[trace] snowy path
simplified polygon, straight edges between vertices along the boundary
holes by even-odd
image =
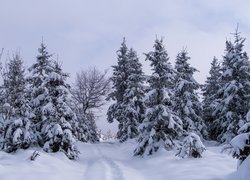
[[[112,160],[109,158],[103,156],[102,159],[103,157],[104,163],[105,161],[107,168],[108,166],[109,171],[106,172],[109,172],[109,176],[107,176],[112,178],[109,178],[105,179],[108,180],[110,179],[115,180],[124,180],[123,173],[119,166]]]
[[[101,143],[97,144],[85,144],[81,151],[85,154],[82,158],[83,163],[87,161],[88,166],[85,172],[84,180],[92,179],[119,180],[128,180],[132,179],[141,180],[152,180],[150,179],[159,180],[167,179],[182,180],[223,180],[229,174],[236,170],[236,161],[226,154],[220,154],[221,147],[208,147],[206,152],[204,153],[204,157],[200,159],[182,159],[175,157],[173,151],[168,152],[164,150],[150,157],[141,158],[139,157],[133,157],[132,153],[134,148],[133,143],[121,144],[117,143],[113,144],[105,143]],[[94,159],[95,163],[89,163]]]
[[[99,179],[108,180],[122,180],[124,179],[123,174],[121,170],[117,164],[111,159],[102,154],[101,148],[97,146],[93,146],[90,148],[92,153],[91,157],[92,159],[88,162],[88,166],[86,170],[85,171],[84,179],[89,180],[101,180]]]
[[[90,179],[94,180],[107,179],[106,177],[105,179],[105,170],[106,170],[103,163],[102,162],[98,160],[94,160],[93,162],[88,162],[88,166],[86,170],[85,171],[84,178],[82,179]]]
[[[90,144],[86,143],[78,143],[79,151],[81,152],[79,160],[73,161],[68,160],[63,153],[53,153],[49,154],[41,151],[39,157],[34,161],[30,161],[29,158],[34,150],[21,150],[14,154],[7,154],[0,151],[0,180],[45,180],[71,180],[130,180],[171,180],[225,180],[228,175],[236,171],[236,161],[226,154],[220,154],[221,147],[207,147],[207,150],[204,154],[203,158],[197,159],[181,159],[174,156],[174,151],[169,151],[161,150],[157,153],[149,157],[139,158],[141,157],[133,157],[134,142],[127,142],[122,144],[118,143],[111,144],[107,143]]]

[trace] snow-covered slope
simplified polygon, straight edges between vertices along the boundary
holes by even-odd
[[[30,157],[34,150],[20,150],[15,154],[8,154],[0,151],[0,179],[3,180],[55,180],[134,180],[185,180],[216,180],[225,178],[236,170],[236,160],[225,154],[220,153],[221,147],[207,147],[207,150],[201,159],[181,159],[174,156],[175,152],[171,151],[169,152],[162,150],[154,155],[149,157],[139,158],[141,157],[133,157],[133,151],[135,144],[132,142],[127,142],[123,144],[117,143],[110,143],[105,142],[97,144],[78,143],[79,150],[81,150],[80,159],[75,161],[68,160],[63,153],[48,154],[41,151],[40,154],[35,161],[30,161]]]

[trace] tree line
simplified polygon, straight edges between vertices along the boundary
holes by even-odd
[[[234,41],[227,40],[224,55],[220,61],[215,56],[212,61],[208,77],[204,84],[199,84],[193,76],[198,70],[190,65],[190,57],[186,49],[181,50],[176,56],[174,65],[171,64],[163,39],[156,38],[152,51],[145,53],[145,60],[150,62],[152,73],[147,75],[143,72],[142,65],[135,50],[127,47],[125,37],[117,53],[117,64],[112,66],[113,72],[111,77],[107,78],[107,71],[102,72],[95,68],[77,73],[75,83],[71,86],[66,82],[69,75],[63,71],[60,63],[54,60],[43,42],[38,50],[38,55],[33,65],[28,68],[28,76],[23,65],[23,61],[18,53],[14,54],[5,65],[1,65],[1,74],[3,81],[0,87],[0,148],[7,152],[14,152],[19,149],[26,149],[30,147],[40,147],[47,152],[63,151],[70,159],[76,159],[79,152],[74,142],[78,141],[97,143],[100,138],[95,122],[96,118],[95,110],[103,106],[108,101],[112,100],[113,104],[107,109],[107,122],[118,121],[118,128],[117,137],[121,143],[131,139],[136,139],[137,145],[134,151],[135,156],[151,155],[161,148],[169,149],[178,148],[177,155],[181,157],[200,157],[205,148],[202,142],[206,140],[215,140],[221,143],[228,143],[243,132],[249,132],[247,114],[250,109],[250,62],[247,54],[243,49],[245,40],[237,31],[234,35]],[[202,100],[200,96],[200,89],[202,93]]]
[[[250,109],[250,63],[247,53],[243,50],[245,39],[241,37],[237,29],[234,37],[234,41],[227,40],[224,55],[220,61],[215,56],[211,63],[211,67],[205,84],[199,84],[192,75],[198,70],[191,66],[189,62],[191,58],[185,48],[177,54],[175,61],[174,66],[170,63],[168,54],[166,50],[162,39],[156,39],[152,51],[145,53],[145,60],[150,62],[152,73],[149,75],[145,75],[142,70],[142,64],[140,63],[135,50],[128,48],[124,39],[119,50],[117,52],[117,65],[113,66],[113,74],[111,78],[113,85],[113,90],[108,97],[116,102],[109,107],[107,114],[109,123],[115,120],[119,121],[117,136],[121,143],[132,138],[137,138],[137,146],[134,151],[134,155],[144,156],[153,154],[160,148],[170,149],[177,148],[179,156],[183,157],[187,156],[200,157],[205,148],[201,141],[206,140],[215,140],[221,143],[228,143],[241,132],[237,131],[247,123],[247,114]],[[202,92],[202,100],[200,100],[198,90]]]
[[[65,153],[69,159],[76,159],[79,152],[75,144],[77,140],[84,142],[99,142],[99,137],[95,122],[95,116],[93,109],[103,105],[103,99],[109,90],[110,82],[106,76],[106,72],[103,73],[95,68],[91,68],[87,71],[82,71],[77,74],[76,81],[72,87],[67,83],[68,73],[63,72],[60,62],[53,60],[47,49],[45,44],[41,43],[36,60],[32,66],[28,68],[28,75],[26,75],[26,71],[19,53],[14,54],[13,57],[9,58],[6,64],[1,66],[1,74],[3,81],[0,87],[0,149],[9,153],[14,152],[19,149],[26,149],[30,147],[40,147],[47,152],[56,152],[61,151]]]

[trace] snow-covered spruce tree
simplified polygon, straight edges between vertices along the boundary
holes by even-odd
[[[228,145],[224,146],[224,151],[230,150],[230,152],[234,158],[235,158],[239,159],[238,163],[238,167],[250,154],[250,111],[247,113],[246,122],[238,131],[238,135],[233,138]]]
[[[90,113],[90,112],[86,114],[83,113],[81,108],[76,108],[76,106],[74,110],[75,112],[77,117],[76,130],[76,136],[79,141],[85,142],[89,142],[94,143],[99,142],[100,137],[97,131],[97,126],[96,126],[94,114]]]
[[[98,132],[96,122],[95,123],[96,118],[93,112],[89,112],[89,113],[85,115],[87,120],[86,122],[85,120],[85,123],[88,129],[87,130],[88,133],[86,137],[88,138],[86,139],[88,143],[89,142],[94,143],[99,142],[100,138],[100,134]]]
[[[33,142],[34,138],[30,125],[30,121],[29,117],[31,108],[30,110],[27,94],[25,74],[25,70],[23,66],[23,63],[18,52],[13,57],[13,58],[9,60],[6,71],[4,75],[5,76],[4,80],[5,104],[8,104],[10,111],[8,112],[9,114],[5,120],[4,124],[4,128],[3,135],[1,138],[1,147],[4,151],[8,152],[12,152],[18,149],[25,149],[29,147]]]
[[[191,67],[189,63],[188,62],[190,59],[186,50],[182,50],[177,56],[175,64],[176,75],[175,75],[174,98],[174,110],[182,120],[183,124],[183,129],[188,132],[192,132],[196,133],[200,136],[202,137],[206,137],[207,133],[206,132],[206,127],[204,122],[202,118],[202,105],[199,99],[197,92],[200,86],[196,80],[194,79],[193,74],[197,71],[195,68]]]
[[[113,85],[112,87],[113,91],[108,95],[107,100],[111,100],[116,101],[108,108],[107,115],[107,119],[109,123],[112,123],[116,119],[119,123],[119,130],[122,129],[122,123],[123,117],[122,119],[123,114],[121,106],[125,92],[127,88],[128,70],[128,47],[127,49],[125,38],[124,38],[120,48],[117,52],[117,65],[112,66],[113,70],[113,74],[111,78],[112,83]]]
[[[11,113],[12,109],[11,109],[9,104],[7,102],[6,104],[7,95],[5,86],[4,82],[6,82],[7,66],[8,68],[7,63],[3,64],[4,63],[0,62],[0,73],[1,77],[0,92],[0,139],[1,137],[2,139],[5,126],[5,121],[10,118]],[[2,51],[0,53],[0,61],[3,53],[3,48]]]
[[[181,146],[178,150],[176,154],[176,156],[178,156],[182,158],[200,158],[202,157],[202,153],[206,150],[205,147],[202,142],[200,138],[197,134],[193,133],[189,133],[183,140]]]
[[[48,89],[45,85],[45,79],[49,77],[48,76],[53,70],[51,60],[52,62],[51,57],[52,55],[48,53],[47,49],[44,43],[41,43],[41,46],[38,50],[39,54],[36,59],[36,62],[28,69],[30,73],[30,76],[28,77],[29,87],[30,105],[32,110],[31,115],[32,127],[35,133],[37,140],[37,144],[38,144],[42,147],[45,143],[42,137],[41,136],[42,129],[44,122],[48,117],[44,111],[44,107],[49,103],[48,96],[49,98]]]
[[[219,132],[216,131],[217,127],[213,127],[212,124],[214,120],[214,116],[212,114],[218,104],[218,101],[219,97],[217,97],[217,93],[220,88],[220,82],[221,72],[221,68],[217,58],[215,56],[211,64],[211,67],[209,73],[209,78],[208,76],[202,89],[203,99],[203,118],[207,127],[209,138],[214,139],[217,137]]]
[[[71,109],[68,104],[69,102],[68,98],[69,96],[69,86],[66,82],[67,74],[63,73],[60,67],[57,63],[52,63],[51,56],[48,52],[43,42],[38,50],[39,52],[36,63],[29,68],[31,75],[29,78],[30,88],[31,105],[32,111],[32,118],[33,128],[36,133],[37,140],[37,144],[44,148],[45,151],[51,152],[62,151],[71,159],[77,158],[78,152],[74,144],[75,143],[75,139],[72,133],[72,131],[75,121],[75,115]]]
[[[116,102],[110,106],[107,113],[108,117],[108,122],[112,123],[115,119],[119,122],[117,136],[118,139],[122,142],[128,139],[128,138],[132,138],[136,137],[138,133],[137,128],[138,122],[142,116],[138,114],[143,112],[142,108],[141,100],[142,92],[142,76],[141,65],[133,49],[129,51],[127,47],[124,39],[121,45],[121,48],[117,52],[118,58],[118,64],[113,66],[113,75],[111,78],[113,85],[113,92],[109,94],[107,99],[111,99]]]
[[[133,49],[130,49],[128,53],[128,61],[129,63],[127,71],[128,71],[127,88],[125,89],[125,93],[123,98],[123,102],[121,104],[122,113],[121,120],[122,118],[119,128],[118,136],[121,142],[123,142],[127,140],[128,139],[132,139],[138,136],[138,124],[142,122],[144,117],[145,106],[143,101],[144,93],[144,85],[143,87],[144,76],[142,71],[142,67],[141,63],[140,63],[136,53]]]
[[[219,132],[217,139],[221,142],[229,142],[232,138],[236,136],[238,130],[245,122],[247,113],[250,108],[250,64],[249,59],[246,52],[243,51],[244,41],[245,43],[245,38],[240,37],[239,33],[236,30],[234,42],[226,41],[226,47],[225,54],[223,58],[221,82],[221,86],[217,94],[218,97],[220,97],[218,105],[213,114],[216,118],[213,124],[214,127],[217,127],[217,132]]]
[[[5,100],[4,95],[4,88],[2,82],[0,85],[0,137],[2,137],[2,135],[4,127],[4,119],[2,117],[3,108],[4,102],[4,98]],[[0,54],[0,71],[1,77],[3,73],[2,74],[3,69],[3,65],[1,61],[2,56],[3,52],[3,48]]]
[[[143,84],[145,80],[145,78],[144,74],[142,70],[142,65],[139,61],[139,58],[137,57],[137,53],[131,48],[128,53],[129,63],[129,69],[128,84],[127,82],[128,87],[125,92],[125,99],[132,101],[136,110],[138,114],[138,118],[136,121],[140,123],[143,121],[145,112],[145,107],[144,100],[145,88]]]
[[[153,73],[147,80],[149,84],[150,91],[146,95],[145,99],[146,111],[144,120],[139,129],[140,133],[138,140],[138,145],[134,151],[134,155],[150,155],[158,151],[159,148],[162,147],[169,149],[173,148],[175,145],[174,141],[176,137],[182,134],[182,122],[180,118],[173,112],[172,108],[171,93],[169,87],[171,87],[173,82],[174,75],[174,71],[169,61],[168,55],[163,44],[163,40],[155,39],[154,50],[146,54],[146,60],[150,60]]]
[[[124,97],[125,91],[127,88],[128,70],[129,63],[128,62],[128,47],[127,49],[125,38],[124,38],[120,48],[117,52],[117,65],[112,66],[113,70],[113,74],[111,78],[111,80],[113,84],[113,92],[112,92],[108,95],[108,99],[110,99],[114,100],[119,103],[122,102]],[[110,117],[110,120],[107,121],[113,121],[112,115],[110,116],[108,116],[108,118]],[[109,113],[113,114],[113,111],[107,113],[109,115]]]
[[[44,143],[43,149],[48,152],[52,152],[63,151],[67,155],[69,159],[76,159],[78,156],[78,151],[76,145],[75,146],[76,139],[72,131],[76,122],[76,116],[69,104],[70,102],[69,96],[70,92],[69,90],[70,86],[66,82],[66,80],[69,75],[63,72],[60,65],[56,62],[53,67],[53,71],[49,73],[48,77],[45,80],[43,85],[47,87],[49,96],[47,98],[48,102],[43,108],[44,113],[47,117],[42,121],[44,122],[42,128],[41,135],[43,139]]]

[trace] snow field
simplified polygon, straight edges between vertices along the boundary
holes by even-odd
[[[155,154],[154,155],[142,158],[133,156],[133,150],[136,145],[134,142],[130,141],[122,144],[118,143],[112,143],[104,142],[96,144],[82,143],[78,142],[78,146],[81,153],[79,159],[75,161],[70,160],[62,153],[46,153],[42,151],[35,161],[30,161],[30,157],[35,149],[25,150],[20,150],[14,154],[8,154],[4,152],[0,152],[0,174],[1,180],[54,180],[128,180],[210,180],[221,180],[231,178],[230,174],[234,173],[234,178],[237,165],[237,161],[227,154],[220,154],[221,147],[207,147],[207,151],[204,151],[203,158],[195,159],[181,159],[175,156],[175,152],[162,150]]]

